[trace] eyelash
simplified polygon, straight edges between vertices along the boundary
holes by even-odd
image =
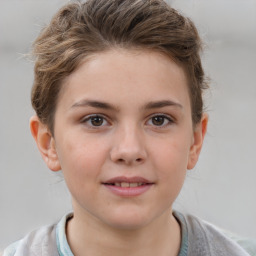
[[[147,122],[147,124],[150,120],[152,123],[154,117],[155,118],[159,118],[159,117],[163,119],[164,123],[164,124],[157,125],[155,124],[150,124],[156,128],[164,128],[172,124],[173,123],[174,123],[173,117],[172,119],[169,115],[163,114],[158,113],[160,114],[155,114],[152,116],[150,118]]]
[[[94,125],[92,124],[93,118],[98,118],[102,119],[103,124],[105,122],[109,124],[109,122],[105,116],[100,114],[93,114],[95,115],[91,115],[87,116],[81,120],[81,123],[86,124],[87,124],[87,126],[93,129],[95,129],[99,128],[103,126],[106,126],[104,125]],[[89,121],[90,123],[90,124],[88,123]]]
[[[91,115],[87,116],[81,120],[81,123],[86,124],[87,124],[87,126],[93,129],[97,129],[104,126],[105,127],[106,125],[110,125],[110,123],[107,118],[103,115],[99,114],[93,114],[95,115]],[[148,124],[151,126],[153,126],[156,128],[164,128],[174,123],[173,117],[172,119],[169,115],[161,114],[154,114],[147,120],[146,124],[149,125],[147,124],[151,121],[152,124]],[[154,118],[162,118],[164,123],[159,125],[153,124],[153,117]],[[93,118],[98,118],[102,120],[102,121],[103,122],[98,125],[93,125],[92,122],[93,122]],[[91,123],[88,123],[89,122]]]

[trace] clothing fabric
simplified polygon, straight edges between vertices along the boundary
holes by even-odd
[[[189,215],[184,215],[178,212],[174,212],[174,215],[180,224],[182,229],[182,239],[181,248],[178,256],[230,256],[238,256],[247,255],[256,256],[256,241],[249,239],[239,239],[233,236],[233,241],[230,236],[224,235],[228,233],[220,229],[211,224],[201,220],[196,217]],[[238,241],[244,241],[244,243],[239,244]]]
[[[256,256],[256,241],[252,241],[245,239],[241,239],[237,242],[233,240],[228,236],[225,235],[223,231],[208,223],[190,215],[184,215],[179,212],[173,212],[174,215],[181,227],[182,235],[180,251],[178,256],[247,256],[249,255]],[[44,227],[32,232],[22,239],[11,245],[5,250],[3,256],[74,256],[68,244],[65,231],[68,219],[72,217],[72,213],[64,216],[58,224]]]

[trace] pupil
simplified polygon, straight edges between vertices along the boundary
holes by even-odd
[[[94,126],[98,126],[102,125],[103,121],[103,118],[99,117],[95,116],[97,117],[92,117],[91,121]]]
[[[154,125],[158,125],[158,126],[163,124],[164,122],[164,117],[158,116],[157,117],[153,117],[153,121],[152,119]]]

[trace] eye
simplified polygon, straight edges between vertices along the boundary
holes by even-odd
[[[81,122],[86,124],[87,126],[94,127],[99,127],[108,125],[108,123],[105,117],[104,117],[100,115],[92,115],[85,117]]]
[[[147,123],[150,125],[161,127],[163,127],[167,126],[172,123],[173,123],[173,121],[170,117],[165,115],[159,115],[161,114],[157,115],[156,115],[150,118]]]

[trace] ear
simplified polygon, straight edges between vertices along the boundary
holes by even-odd
[[[193,137],[193,142],[191,146],[190,151],[187,167],[187,169],[193,169],[196,164],[198,160],[203,143],[205,134],[206,134],[208,121],[208,115],[205,113],[204,113],[200,122],[200,123],[197,124],[194,130]]]
[[[37,146],[41,154],[43,159],[47,165],[50,170],[55,171],[59,171],[61,168],[58,157],[54,138],[46,125],[41,122],[37,116],[33,116],[30,120],[30,128],[32,135],[35,140],[37,144]]]

